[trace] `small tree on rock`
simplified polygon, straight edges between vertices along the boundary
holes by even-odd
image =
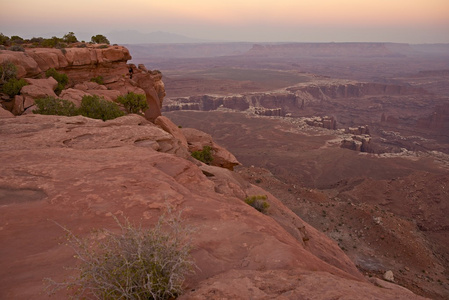
[[[74,43],[78,42],[78,41],[74,33],[72,32],[70,32],[66,34],[63,37],[63,41],[66,43]]]
[[[145,95],[141,94],[136,94],[132,92],[130,92],[125,96],[121,96],[117,98],[117,102],[121,103],[124,107],[127,112],[127,113],[142,114],[143,114],[146,109],[148,109],[148,103],[147,103]]]
[[[110,44],[109,40],[103,35],[99,34],[91,37],[91,42],[97,44],[108,44],[108,45]]]

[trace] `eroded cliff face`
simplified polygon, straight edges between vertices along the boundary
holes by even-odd
[[[125,95],[130,92],[145,94],[150,108],[145,114],[148,120],[154,121],[159,116],[163,100],[165,96],[165,89],[160,72],[148,70],[143,66],[128,65],[127,61],[132,58],[127,48],[120,46],[107,46],[89,45],[83,48],[74,47],[63,49],[33,48],[26,48],[24,52],[19,52],[4,50],[0,51],[0,64],[8,61],[17,66],[17,78],[26,78],[30,85],[24,89],[37,89],[30,86],[39,87],[39,92],[25,92],[12,100],[2,96],[2,107],[16,115],[30,113],[33,109],[33,99],[47,96],[56,97],[53,91],[54,87],[47,85],[44,91],[41,87],[45,84],[41,78],[45,78],[45,71],[53,67],[59,72],[65,74],[69,77],[69,84],[59,97],[73,102],[78,106],[83,95],[97,95],[113,102],[119,95]],[[99,76],[103,78],[104,84],[99,85],[91,82],[91,79]],[[130,73],[130,67],[132,71],[132,77]]]
[[[163,108],[164,111],[184,110],[200,110],[204,111],[215,110],[219,108],[226,108],[240,111],[244,111],[250,109],[257,109],[261,111],[265,109],[271,110],[276,109],[280,110],[280,116],[284,116],[287,114],[298,114],[298,110],[303,110],[308,106],[322,105],[322,102],[330,102],[337,100],[366,97],[371,96],[400,96],[417,93],[425,92],[421,90],[404,86],[378,83],[358,82],[343,80],[320,80],[312,82],[304,83],[278,91],[257,93],[249,93],[230,96],[208,95],[171,99]]]

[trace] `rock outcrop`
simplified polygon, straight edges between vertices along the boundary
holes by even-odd
[[[210,135],[196,129],[190,128],[182,128],[182,132],[185,137],[187,141],[190,152],[199,151],[203,150],[203,146],[207,146],[211,147],[211,152],[213,159],[211,165],[233,170],[234,167],[240,164],[233,154],[228,151],[224,148],[215,143]]]
[[[25,52],[2,50],[0,54],[0,64],[7,61],[14,63],[17,68],[17,78],[25,78],[29,85],[22,88],[21,93],[22,99],[15,99],[17,103],[25,101],[25,97],[34,99],[47,96],[56,97],[56,95],[50,87],[51,82],[44,87],[43,83],[54,79],[37,79],[44,76],[48,69],[54,68],[59,72],[67,75],[69,79],[69,84],[64,91],[60,94],[60,98],[71,101],[78,105],[84,95],[97,95],[113,102],[119,96],[132,92],[145,95],[150,108],[145,113],[147,119],[154,121],[161,113],[162,102],[165,95],[165,90],[161,73],[157,71],[150,71],[141,65],[138,69],[133,65],[128,65],[127,61],[131,59],[131,55],[125,47],[119,46],[107,46],[87,45],[63,49],[33,48],[25,48]],[[6,107],[16,115],[22,114],[28,107],[16,104],[10,105],[4,101],[2,106]],[[100,85],[90,81],[100,75],[105,83]],[[129,67],[133,70],[133,78],[129,76]]]
[[[334,117],[324,116],[325,117],[320,117],[306,118],[305,120],[306,124],[310,126],[324,128],[334,130],[337,128],[337,123]]]
[[[261,189],[248,183],[229,170],[212,166],[198,166],[187,159],[186,149],[180,140],[140,116],[130,115],[106,122],[80,117],[29,115],[0,119],[0,162],[2,166],[0,170],[0,238],[2,242],[0,253],[0,295],[2,299],[48,299],[42,291],[42,279],[48,276],[59,282],[75,271],[62,268],[76,264],[72,249],[57,239],[65,234],[54,222],[66,227],[82,238],[89,238],[93,228],[117,228],[112,216],[125,217],[145,227],[153,225],[168,205],[176,212],[183,211],[184,223],[195,228],[192,255],[198,267],[186,283],[186,294],[180,299],[302,299],[356,298],[361,299],[423,299],[408,291],[393,285],[383,289],[368,282],[344,253],[335,243],[299,218],[272,195]],[[266,216],[245,203],[242,196],[267,194],[270,208]],[[54,297],[61,299],[66,297],[63,290]],[[183,130],[188,142],[190,136]]]

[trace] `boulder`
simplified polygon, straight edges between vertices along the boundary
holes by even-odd
[[[165,131],[169,133],[182,142],[180,143],[186,147],[187,150],[188,146],[187,140],[186,138],[179,127],[172,122],[171,120],[166,117],[162,116],[158,116],[160,117],[157,117],[154,123],[159,126]]]
[[[95,95],[105,99],[109,101],[113,101],[116,100],[120,95],[121,97],[121,92],[116,90],[111,90],[106,87],[106,86],[93,82],[87,81],[82,83],[74,85],[74,89],[83,91],[90,95]]]
[[[12,113],[15,115],[19,115],[23,113],[24,109],[24,96],[20,95],[16,95],[14,98],[13,102],[13,106]]]
[[[101,63],[107,62],[126,61],[132,59],[128,49],[125,48],[120,46],[109,46],[109,47],[102,49],[96,49],[98,60]]]
[[[50,97],[57,97],[54,91],[58,84],[56,80],[52,77],[45,79],[35,79],[25,78],[25,81],[29,84],[21,88],[21,95],[28,96],[35,99],[37,98]]]
[[[98,62],[97,53],[94,49],[88,48],[68,48],[67,47],[65,56],[67,60],[69,65],[72,66],[92,65]]]
[[[390,282],[394,282],[394,275],[392,271],[390,270],[386,271],[383,275],[383,279]]]
[[[88,90],[87,92],[92,95],[95,95],[105,99],[106,100],[110,101],[114,101],[121,95],[120,91],[112,90]]]
[[[85,91],[90,90],[106,90],[108,89],[106,86],[98,84],[98,83],[90,81],[85,81],[85,82],[77,84],[72,88]]]
[[[37,48],[33,49],[26,49],[26,53],[36,61],[40,69],[43,71],[53,68],[57,69],[66,67],[68,66],[68,62],[64,54],[61,49],[47,48]]]
[[[212,150],[213,161],[212,161],[211,165],[229,169],[232,170],[236,166],[240,164],[233,154],[224,148],[215,143],[210,135],[196,129],[190,128],[182,128],[182,132],[186,138],[188,143],[190,152],[197,151],[201,151],[204,146],[210,146]]]
[[[64,99],[73,102],[78,108],[81,104],[82,98],[87,95],[91,95],[86,91],[77,89],[70,88],[62,91],[59,97],[62,99]]]
[[[14,117],[14,114],[0,106],[0,118],[7,118]]]
[[[32,77],[41,73],[42,71],[39,66],[37,62],[30,56],[25,53],[26,52],[14,51],[2,50],[0,54],[0,65],[8,61],[13,63],[17,68],[17,77],[19,78],[28,77]]]

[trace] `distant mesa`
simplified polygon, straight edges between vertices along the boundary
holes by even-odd
[[[178,34],[171,33],[167,32],[158,31],[149,33],[142,33],[138,31],[132,30],[126,31],[115,31],[111,32],[107,35],[110,39],[116,43],[121,44],[135,44],[158,43],[192,43],[211,42],[207,40],[193,38]]]

